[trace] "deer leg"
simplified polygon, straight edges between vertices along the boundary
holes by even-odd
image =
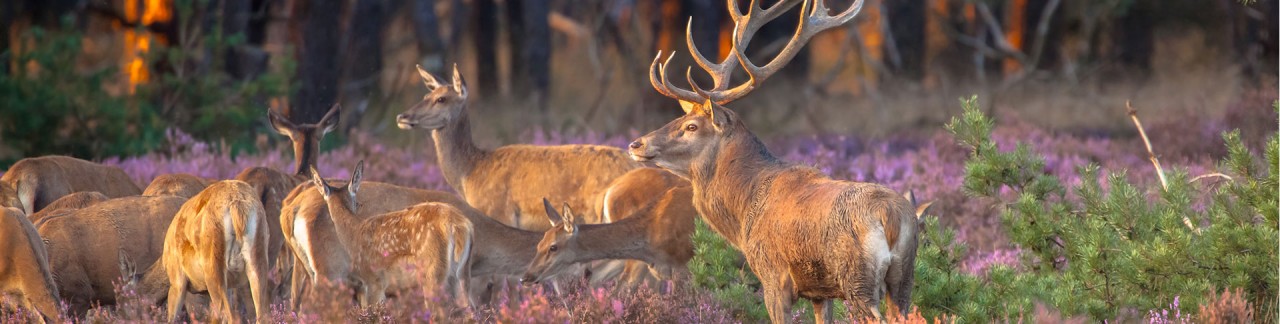
[[[822,300],[811,300],[813,307],[815,318],[815,324],[820,324],[831,323],[833,320],[833,311],[834,307],[833,303],[833,299],[826,299]]]
[[[760,277],[764,292],[765,305],[770,316],[771,322],[775,324],[787,323],[789,318],[793,299],[793,288],[794,284],[790,276],[762,276]]]
[[[174,269],[169,272],[170,278],[170,285],[167,298],[168,322],[176,322],[178,314],[182,309],[186,292],[188,281],[185,275],[181,274],[179,269]]]
[[[306,287],[306,277],[308,274],[304,273],[305,270],[300,260],[295,257],[290,278],[289,296],[290,298],[289,303],[290,309],[295,311],[299,310],[300,305],[304,291]]]
[[[246,274],[251,292],[255,319],[265,319],[269,312],[269,295],[272,287],[276,286],[271,284],[267,277],[267,273],[268,269],[264,269],[265,264],[262,263],[266,258],[265,252],[260,249],[253,249],[249,258],[246,262]],[[246,309],[248,308],[246,303]]]

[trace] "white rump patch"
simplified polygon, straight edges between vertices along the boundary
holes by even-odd
[[[299,247],[302,251],[302,258],[306,267],[307,267],[306,271],[314,277],[316,272],[316,268],[314,263],[314,259],[312,255],[312,248],[308,233],[306,226],[307,224],[305,219],[299,215],[295,215],[293,230],[294,239]]]

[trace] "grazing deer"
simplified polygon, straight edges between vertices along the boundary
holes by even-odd
[[[598,196],[613,179],[640,166],[618,148],[592,145],[571,145],[549,146],[511,145],[489,150],[479,148],[473,142],[467,105],[468,93],[466,83],[454,65],[452,84],[446,84],[418,66],[418,70],[429,92],[421,101],[396,117],[397,125],[403,129],[429,129],[434,140],[440,168],[450,186],[467,200],[469,204],[504,223],[522,229],[541,231],[548,229],[543,209],[538,203],[543,197],[577,206],[591,206],[583,218],[587,223],[600,223]]]
[[[144,266],[153,264],[161,257],[164,247],[164,238],[171,222],[186,199],[173,196],[134,196],[108,200],[82,208],[65,210],[63,215],[44,218],[38,229],[40,236],[47,242],[49,257],[55,280],[60,288],[59,295],[70,307],[70,312],[78,316],[84,314],[94,304],[109,305],[116,303],[116,283],[123,275],[116,266],[119,259],[126,258]]]
[[[448,204],[429,202],[416,205],[404,210],[363,218],[356,216],[364,162],[359,161],[347,185],[340,187],[332,187],[313,169],[313,181],[326,202],[329,214],[334,222],[338,241],[352,255],[351,276],[361,285],[360,302],[366,306],[381,303],[391,279],[406,277],[402,273],[416,273],[424,290],[433,293],[451,286],[458,293],[454,296],[468,305],[465,281],[469,278],[469,259],[472,254],[473,230],[471,223],[460,211]]]
[[[227,180],[214,183],[184,203],[170,225],[166,233],[161,261],[169,280],[167,306],[170,322],[176,320],[187,293],[207,292],[211,300],[211,317],[238,322],[240,313],[231,302],[244,303],[247,289],[252,296],[253,314],[262,320],[268,313],[270,300],[267,273],[269,267],[267,260],[268,228],[264,210],[253,186],[238,180]]]
[[[628,266],[630,271],[647,270],[643,273],[630,273],[626,277],[623,284],[630,287],[638,286],[649,277],[644,274],[651,273],[656,280],[671,280],[678,277],[683,278],[687,272],[686,264],[694,255],[691,237],[694,231],[694,220],[696,213],[692,204],[692,190],[687,186],[672,189],[642,208],[636,209],[630,216],[613,223],[577,225],[574,221],[575,216],[568,205],[564,206],[563,214],[557,213],[549,201],[543,201],[552,226],[537,245],[537,253],[521,281],[527,284],[542,281],[545,274],[559,273],[566,266],[578,263],[604,259],[622,259],[642,261],[651,266],[642,268]]]
[[[27,215],[31,215],[63,196],[79,191],[96,191],[113,198],[137,195],[142,192],[138,187],[122,169],[66,156],[45,156],[22,159],[16,163],[0,177],[0,194],[7,197],[0,197],[0,202],[4,202],[7,207],[21,208]]]
[[[59,310],[58,287],[53,279],[46,248],[32,224],[22,211],[15,208],[0,207],[0,255],[4,256],[0,261],[0,298],[15,302],[16,305],[6,305],[14,308],[27,310],[38,316],[41,321],[53,320],[55,322],[63,322]]]
[[[207,187],[213,180],[189,174],[181,173],[183,174],[166,174],[158,176],[144,189],[142,195],[147,196],[151,196],[170,195],[185,198],[189,198],[194,196]]]
[[[70,214],[70,212],[79,209],[104,201],[111,199],[96,191],[82,191],[63,196],[39,211],[29,217],[34,226],[37,228],[47,219],[53,217]]]
[[[714,88],[703,90],[688,76],[692,91],[673,87],[666,76],[667,63],[659,64],[660,54],[651,65],[650,81],[660,93],[680,101],[687,114],[629,144],[629,152],[636,161],[650,161],[692,181],[694,206],[713,229],[741,251],[760,280],[772,322],[786,322],[794,299],[805,298],[813,301],[817,323],[831,321],[833,298],[853,301],[851,313],[859,319],[870,316],[881,317],[877,309],[885,294],[905,314],[909,308],[918,238],[915,205],[882,185],[834,180],[814,168],[785,163],[773,155],[734,112],[721,106],[748,94],[789,61],[810,38],[819,31],[839,26],[855,17],[864,3],[860,0],[837,16],[830,16],[822,0],[803,0],[798,30],[777,57],[764,66],[755,66],[743,52],[755,31],[798,3],[786,0],[763,10],[755,0],[745,16],[733,0],[728,7],[735,29],[730,56],[716,64],[701,56],[687,36],[695,61],[713,76]],[[729,75],[740,64],[751,80],[730,89]]]

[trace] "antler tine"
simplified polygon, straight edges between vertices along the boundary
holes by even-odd
[[[704,98],[709,98],[713,95],[702,89],[694,80],[692,76],[692,69],[693,68],[689,67],[686,72],[686,77],[687,81],[690,85],[694,92]]]
[[[687,45],[695,62],[713,78],[713,91],[721,91],[728,88],[730,78],[733,71],[738,65],[737,57],[733,55],[727,55],[720,63],[713,63],[703,55],[699,51],[692,37],[692,16],[686,28],[686,39]]]
[[[650,69],[650,80],[651,84],[657,91],[665,96],[675,99],[692,102],[699,102],[703,98],[696,93],[691,91],[672,86],[668,79],[666,71],[670,61],[675,55],[674,51],[664,62],[658,63],[662,56],[661,50],[658,55],[651,64]]]

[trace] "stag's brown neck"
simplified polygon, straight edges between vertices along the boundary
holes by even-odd
[[[492,274],[507,275],[513,275],[518,274],[525,270],[536,252],[535,248],[542,237],[542,233],[523,230],[508,226],[478,212],[466,213],[475,230],[474,248],[477,252],[473,254],[472,261],[471,276],[480,276]]]
[[[735,246],[740,246],[742,235],[753,220],[759,216],[760,203],[763,203],[770,183],[779,170],[786,167],[785,163],[773,156],[758,138],[744,128],[733,129],[718,145],[712,147],[692,160],[690,173],[694,196],[694,205],[697,210],[713,229],[725,237]]]
[[[590,224],[578,225],[575,251],[579,251],[569,260],[574,263],[578,263],[606,259],[634,259],[654,263],[651,252],[648,248],[650,244],[647,228],[652,217],[640,216],[636,215],[610,224]]]
[[[477,147],[473,141],[468,113],[464,107],[458,116],[450,123],[439,129],[432,130],[432,134],[437,152],[438,164],[446,180],[452,188],[465,198],[466,196],[462,183],[462,179],[469,174],[472,168],[489,153]]]

